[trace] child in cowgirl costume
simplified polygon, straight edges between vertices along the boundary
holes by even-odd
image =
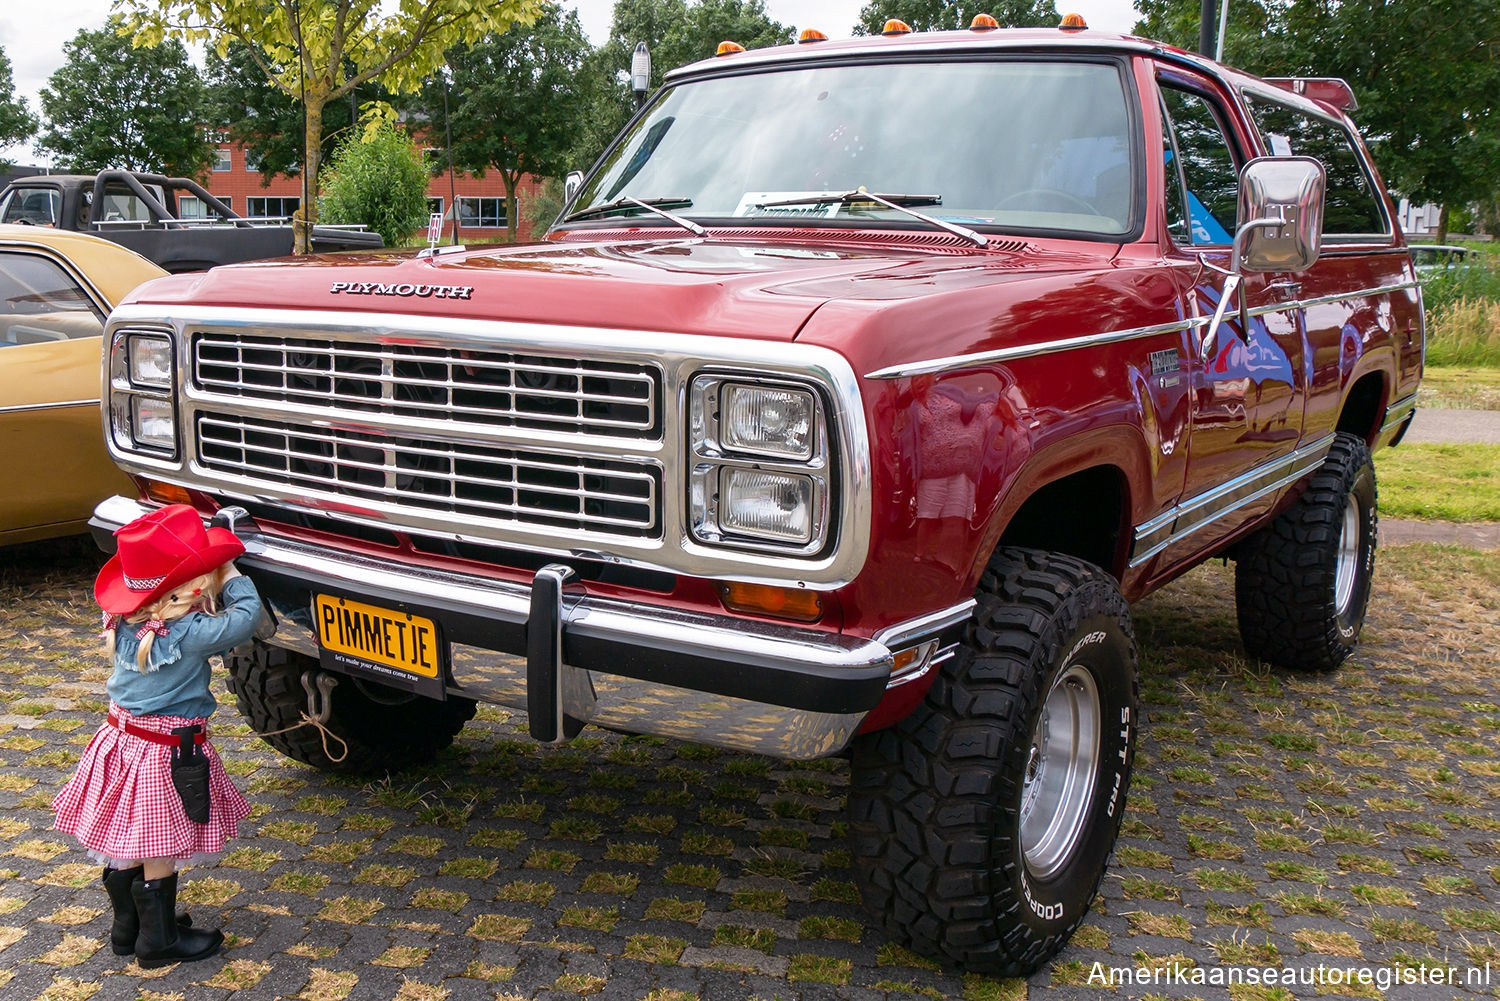
[[[177,861],[220,850],[250,808],[228,778],[207,736],[206,718],[215,711],[208,658],[249,640],[262,611],[254,585],[229,562],[244,553],[244,545],[228,530],[205,527],[192,507],[174,504],[141,517],[117,531],[117,552],[96,578],[95,597],[105,614],[105,641],[115,667],[107,685],[111,704],[106,720],[87,746],[73,777],[54,799],[55,828],[74,836],[105,864],[103,880],[115,913],[110,939],[116,955],[134,954],[143,968],[202,959],[216,953],[223,941],[222,932],[192,928],[188,919],[175,913]]]

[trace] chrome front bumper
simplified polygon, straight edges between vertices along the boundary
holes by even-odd
[[[589,595],[567,586],[565,566],[543,568],[531,586],[408,565],[266,535],[244,520],[235,527],[247,550],[239,565],[256,582],[276,624],[267,642],[318,658],[310,605],[313,592],[331,593],[431,617],[442,624],[450,648],[448,694],[530,710],[532,733],[542,740],[563,740],[585,722],[629,732],[677,738],[791,759],[811,759],[841,751],[892,683],[892,649],[883,642],[778,624]],[[113,531],[151,509],[133,500],[115,496],[99,504],[90,523],[101,548],[113,549]],[[908,644],[917,632],[932,636],[968,616],[969,604],[920,620],[921,629],[888,629],[881,637]]]

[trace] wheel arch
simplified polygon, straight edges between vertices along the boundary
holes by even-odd
[[[1366,444],[1373,447],[1387,409],[1390,403],[1390,380],[1382,367],[1372,367],[1351,378],[1343,394],[1334,430],[1352,434],[1365,440]]]

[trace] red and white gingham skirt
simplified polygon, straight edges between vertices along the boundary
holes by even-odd
[[[210,818],[208,824],[197,824],[188,819],[170,777],[171,747],[128,734],[105,722],[87,745],[73,777],[53,799],[54,828],[76,837],[85,847],[118,860],[165,858],[187,859],[196,854],[220,851],[227,839],[236,836],[238,822],[250,814],[250,805],[230,781],[210,741],[200,746],[210,760]],[[174,728],[207,721],[162,715],[133,716],[119,706],[110,707],[116,716],[140,727],[168,734]]]

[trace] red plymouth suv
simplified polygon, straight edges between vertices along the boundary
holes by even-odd
[[[1239,624],[1248,654],[1292,670],[1329,671],[1355,647],[1368,600],[1377,528],[1372,449],[1396,442],[1409,424],[1424,357],[1421,291],[1384,187],[1348,116],[1355,98],[1340,80],[1261,80],[1150,41],[1077,29],[908,32],[894,22],[884,36],[740,51],[676,70],[579,184],[544,242],[232,266],[146,284],[108,322],[104,412],[110,450],[141,491],[100,504],[93,523],[100,537],[159,502],[186,500],[240,532],[250,573],[275,611],[256,642],[228,659],[239,710],[263,733],[319,713],[351,749],[335,763],[310,727],[266,737],[285,754],[323,768],[375,769],[421,760],[448,743],[481,701],[526,709],[536,740],[566,741],[587,724],[797,759],[849,754],[851,840],[867,903],[894,938],[958,966],[1001,973],[1030,972],[1060,948],[1090,906],[1121,820],[1140,723],[1130,603],[1212,556],[1235,560]]]

